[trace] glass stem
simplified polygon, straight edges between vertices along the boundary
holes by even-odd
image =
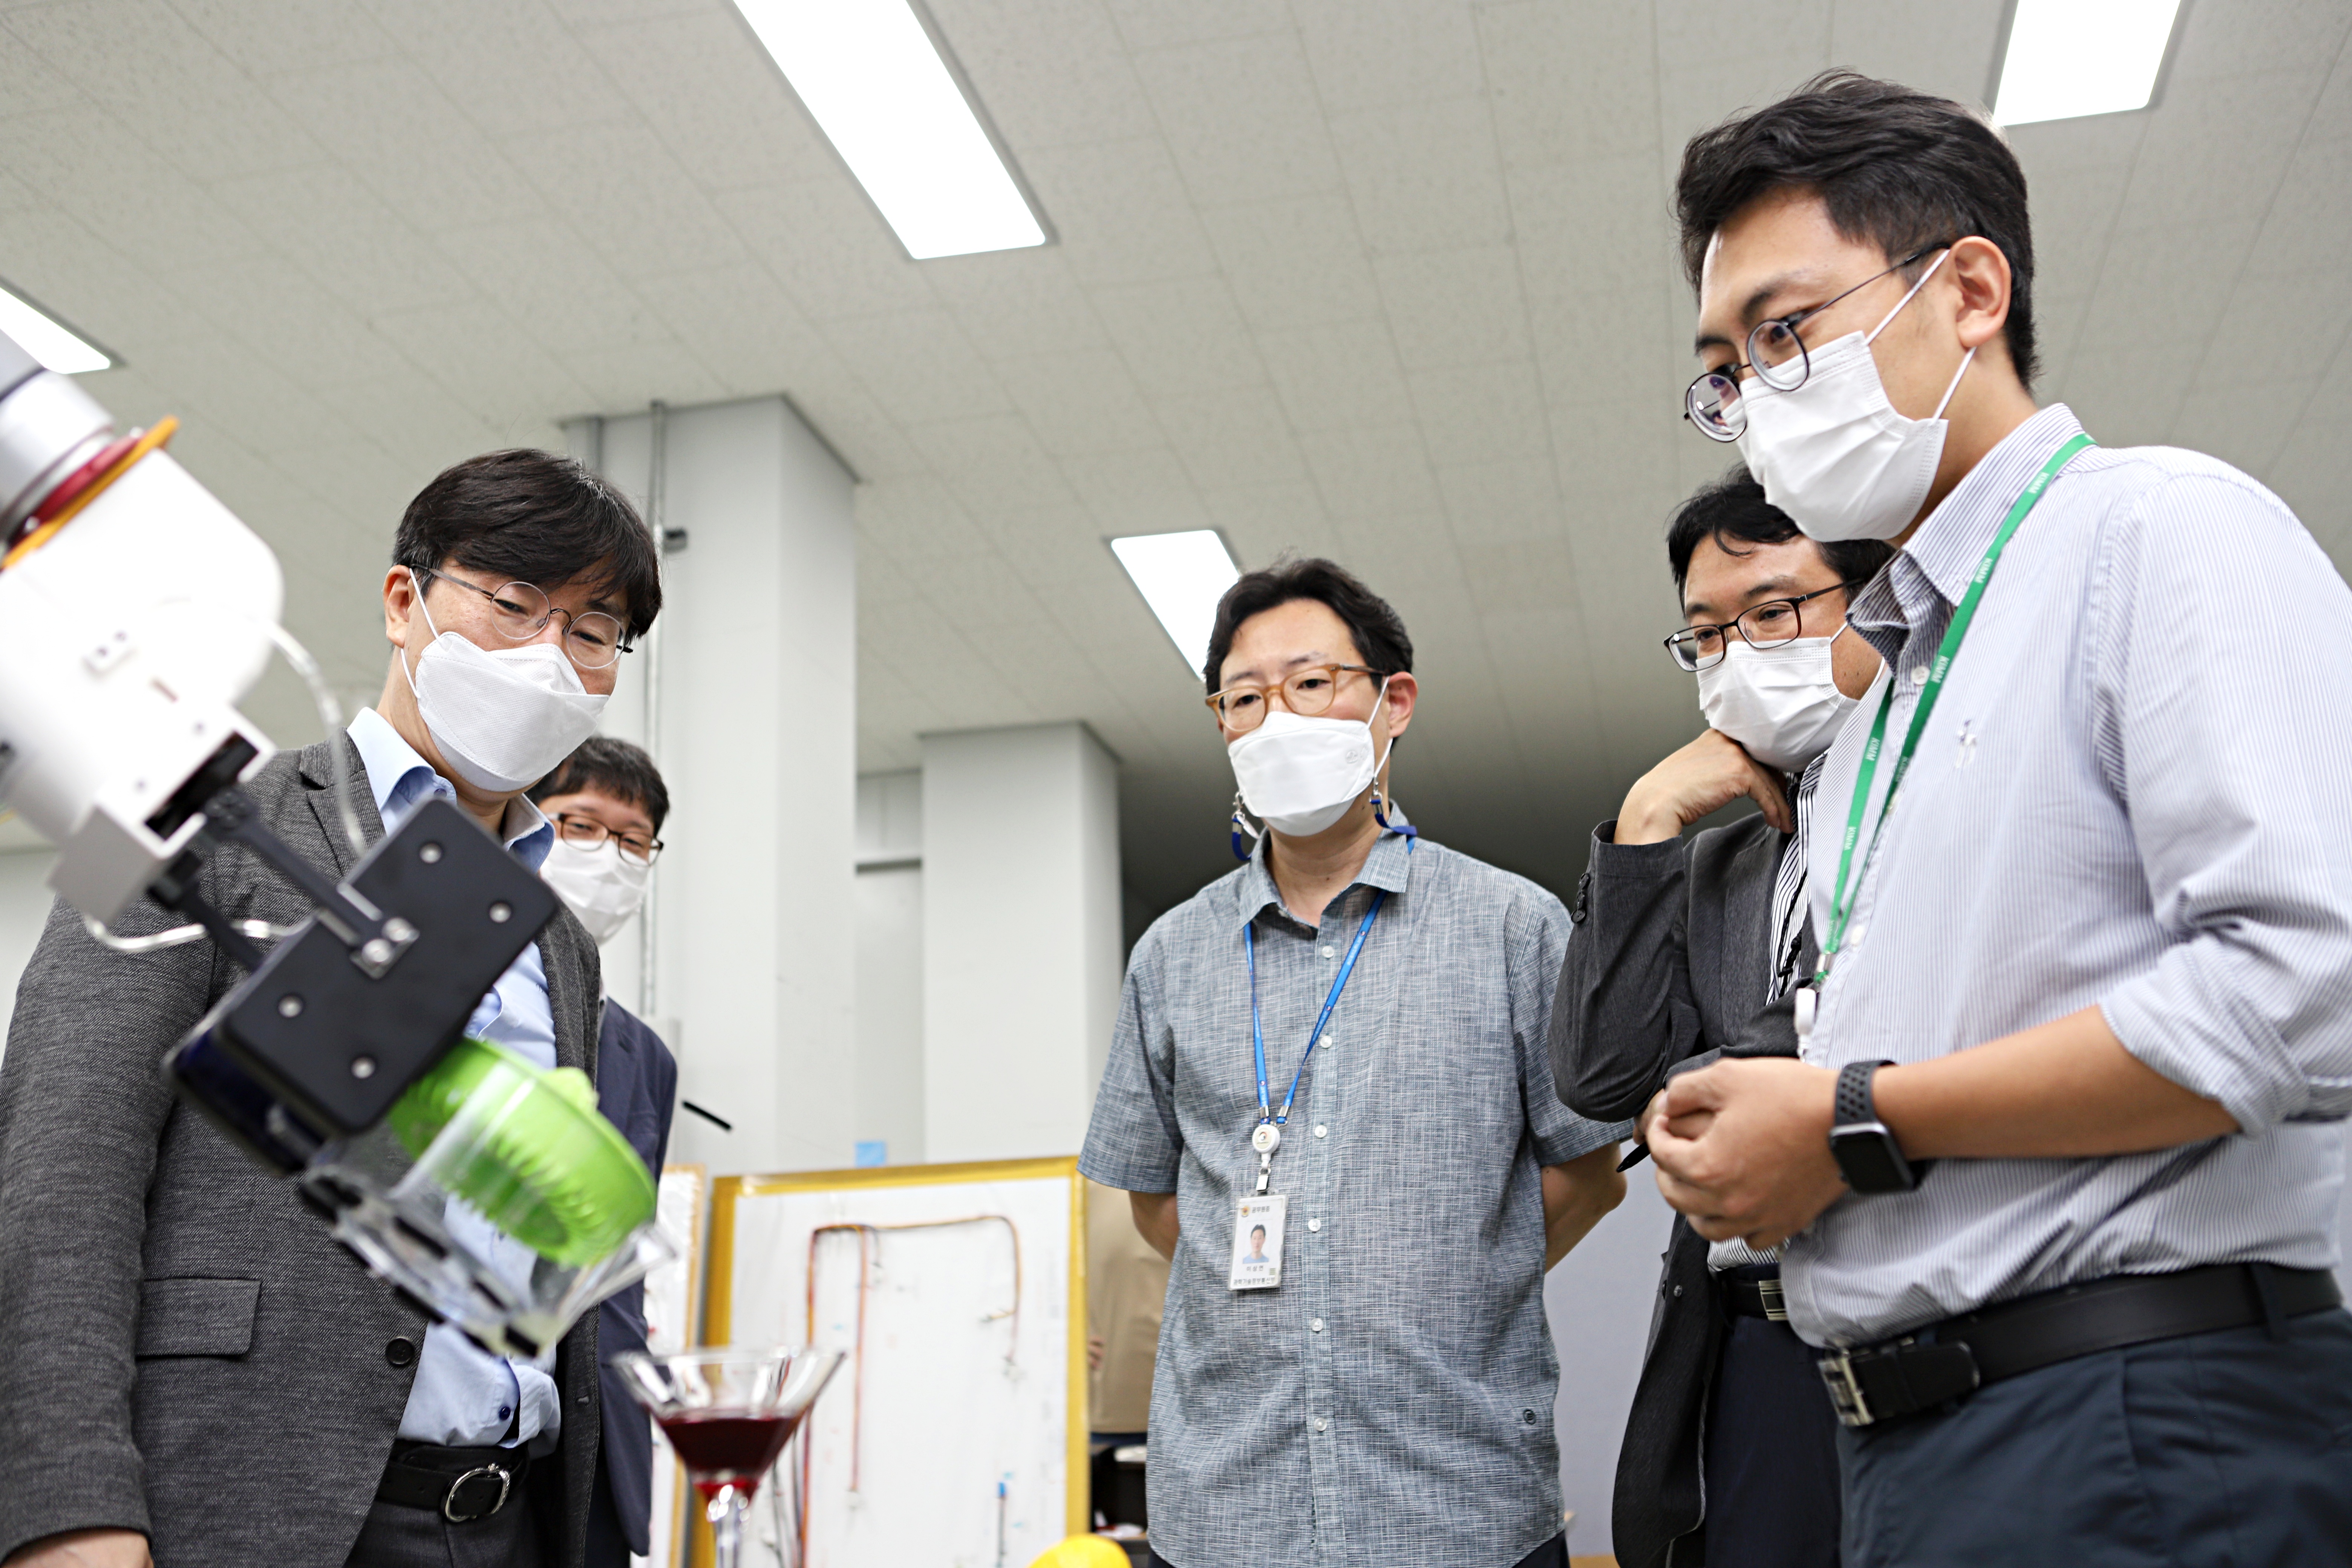
[[[707,1517],[713,1528],[715,1568],[738,1568],[744,1500],[736,1486],[723,1486],[711,1500],[707,1510]]]

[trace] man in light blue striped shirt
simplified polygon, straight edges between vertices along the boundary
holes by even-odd
[[[1847,1563],[2309,1563],[2352,1560],[2352,1325],[2331,1271],[2352,1072],[2352,700],[2338,663],[2352,637],[2352,593],[2285,505],[2245,474],[2191,452],[2096,447],[2066,408],[2032,403],[2032,247],[2021,171],[1996,132],[1959,106],[1843,73],[1694,139],[1677,195],[1705,368],[1685,403],[1701,433],[1738,442],[1774,501],[1817,538],[1891,537],[1903,549],[1848,616],[1888,663],[1824,765],[1810,887],[1823,968],[1800,1008],[1803,1059],[1727,1061],[1670,1083],[1645,1120],[1663,1191],[1704,1235],[1780,1243],[1791,1321],[1816,1345],[1842,1417]]]

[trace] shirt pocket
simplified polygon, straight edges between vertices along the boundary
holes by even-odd
[[[140,1359],[199,1356],[236,1357],[247,1353],[251,1348],[260,1281],[252,1279],[180,1278],[143,1279],[134,1354]]]

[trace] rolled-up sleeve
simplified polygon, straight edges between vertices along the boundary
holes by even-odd
[[[1161,925],[1156,924],[1135,947],[1125,979],[1114,1033],[1080,1160],[1080,1171],[1101,1184],[1131,1192],[1169,1193],[1175,1191],[1183,1146],[1174,1100],[1174,1040],[1171,1022],[1162,1003],[1165,952]]]
[[[2352,712],[2343,660],[2352,643],[2352,593],[2305,529],[2273,495],[2249,481],[2219,473],[2181,476],[2152,490],[2116,529],[2099,593],[2094,701],[2099,713],[2101,762],[2123,793],[2156,918],[2172,942],[2157,963],[2101,998],[2104,1017],[2129,1052],[2162,1076],[2223,1106],[2248,1133],[2288,1121],[2336,1120],[2352,1113]]]
[[[1577,1114],[1564,1104],[1556,1089],[1549,1052],[1551,1011],[1570,928],[1568,913],[1558,899],[1529,886],[1511,901],[1505,917],[1506,978],[1512,1009],[1512,1034],[1526,1117],[1539,1164],[1559,1165],[1631,1135],[1632,1122],[1599,1123]]]

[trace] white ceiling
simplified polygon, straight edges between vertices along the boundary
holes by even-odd
[[[90,389],[130,420],[180,414],[179,456],[267,536],[289,566],[292,623],[353,691],[372,696],[383,668],[372,597],[401,505],[441,465],[498,443],[558,444],[562,417],[785,390],[860,473],[861,766],[912,766],[924,731],[1081,717],[1122,757],[1130,889],[1155,906],[1218,869],[1229,779],[1186,672],[1101,542],[1109,534],[1217,526],[1249,566],[1291,546],[1343,560],[1397,604],[1416,637],[1426,706],[1399,768],[1400,793],[1433,835],[1563,886],[1580,869],[1582,837],[1635,774],[1696,728],[1692,689],[1655,647],[1674,612],[1658,540],[1667,509],[1727,458],[1680,426],[1691,310],[1675,267],[1666,195],[1685,137],[1835,62],[1974,100],[1990,89],[2003,0],[931,0],[931,11],[1060,237],[1049,248],[915,264],[906,258],[725,0],[0,0],[0,275],[125,357]],[[2272,483],[2342,561],[2352,547],[2352,448],[2339,427],[2352,316],[2352,0],[2191,0],[2155,109],[2017,130],[2039,220],[2045,396],[2068,400],[2109,444],[2172,441],[2217,452]]]

